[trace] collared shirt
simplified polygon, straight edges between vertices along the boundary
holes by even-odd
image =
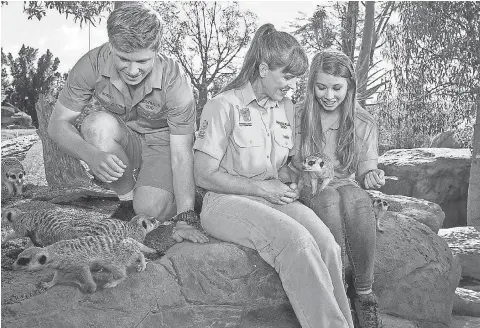
[[[285,163],[293,148],[294,109],[290,100],[286,98],[279,102],[270,101],[262,101],[262,105],[259,104],[249,82],[239,89],[229,90],[218,95],[207,102],[203,109],[194,149],[204,152],[220,161],[220,171],[236,176],[240,176],[260,180],[278,178],[278,171]]]
[[[65,85],[58,98],[59,103],[72,110],[81,111],[91,100],[92,96],[107,110],[118,115],[134,130],[140,133],[149,133],[161,131],[168,131],[172,134],[190,134],[195,132],[195,121],[196,117],[195,104],[192,88],[186,75],[178,64],[172,59],[160,54],[156,58],[153,69],[144,79],[131,97],[127,85],[121,78],[113,63],[113,56],[108,43],[90,51],[81,58],[71,70]]]
[[[340,123],[338,120],[326,126],[322,121],[322,129],[324,136],[323,153],[330,158],[335,168],[335,177],[342,179],[355,179],[356,172],[363,172],[372,162],[376,164],[378,160],[378,129],[377,124],[372,115],[358,105],[356,105],[354,121],[358,148],[360,152],[359,157],[359,161],[355,173],[351,174],[342,171],[340,161],[336,153],[336,149],[338,141]],[[295,140],[295,151],[300,152],[301,134],[301,113],[299,105],[296,112],[296,123],[297,121]],[[301,163],[298,163],[298,158],[294,157],[297,159],[293,164],[297,169],[301,169]]]

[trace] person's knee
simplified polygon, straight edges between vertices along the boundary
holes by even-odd
[[[176,207],[173,194],[165,190],[160,189],[151,187],[140,187],[135,190],[133,205],[134,209],[137,214],[143,214],[155,217],[159,220],[162,221],[168,220],[176,214]],[[144,189],[148,188],[149,190]]]
[[[118,121],[112,114],[102,111],[96,111],[98,112],[93,112],[87,116],[85,118],[81,126],[81,134],[85,141],[96,146],[101,147],[115,140],[115,138],[119,135],[120,125]]]
[[[314,203],[319,207],[323,207],[324,208],[328,207],[337,206],[340,202],[340,195],[337,190],[331,187],[327,186],[323,191],[315,195],[313,199]]]

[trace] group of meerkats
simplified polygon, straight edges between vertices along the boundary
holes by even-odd
[[[20,253],[13,265],[14,270],[34,271],[46,268],[55,269],[52,281],[42,283],[43,287],[50,288],[59,282],[64,274],[72,272],[81,274],[86,291],[93,292],[97,290],[97,285],[93,279],[91,269],[105,269],[112,273],[111,277],[102,288],[110,288],[115,287],[127,277],[127,268],[137,262],[137,271],[144,271],[146,267],[144,253],[157,253],[157,250],[148,247],[143,244],[146,234],[159,227],[159,223],[155,218],[143,215],[137,215],[128,222],[112,219],[79,219],[62,216],[51,209],[42,209],[23,211],[16,208],[8,208],[2,211],[2,226],[10,226],[14,230],[3,239],[2,244],[13,239],[26,237],[30,239],[26,249]],[[313,195],[326,187],[333,177],[334,171],[333,166],[327,156],[316,154],[306,158],[303,164],[303,171],[299,183],[299,187],[303,187],[306,182],[312,186]],[[25,172],[24,168],[18,159],[5,157],[2,161],[2,183],[8,190],[9,194],[21,194]],[[381,199],[373,199],[373,206],[377,222],[377,230],[383,232],[380,220],[384,213],[388,208],[388,203]],[[318,179],[323,183],[317,191]]]

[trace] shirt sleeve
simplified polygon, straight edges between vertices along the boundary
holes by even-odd
[[[229,138],[232,132],[232,128],[233,124],[231,114],[231,110],[230,105],[219,99],[215,98],[208,101],[204,107],[201,116],[199,129],[196,135],[196,140],[193,148],[209,155],[220,161],[221,161],[226,151],[229,142]]]
[[[366,136],[364,140],[359,158],[359,163],[357,168],[357,172],[361,172],[365,171],[364,167],[369,167],[373,161],[376,164],[378,160],[378,128],[376,123],[372,121],[372,123],[367,131]]]
[[[99,76],[98,67],[92,57],[92,53],[87,53],[79,60],[71,70],[68,75],[67,81],[65,83],[63,88],[59,94],[58,101],[67,108],[74,111],[81,112],[86,105],[89,104],[94,93],[94,89],[97,78]]]
[[[195,101],[191,84],[187,76],[179,65],[176,62],[172,70],[168,75],[171,77],[166,81],[166,105],[168,109],[167,120],[170,130],[170,134],[177,135],[193,134],[196,129],[196,114]]]

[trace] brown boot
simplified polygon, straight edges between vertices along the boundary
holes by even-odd
[[[383,326],[381,320],[379,316],[378,306],[378,302],[374,293],[363,295],[355,295],[354,302],[355,310],[358,320],[359,324],[359,328],[382,328]]]
[[[117,219],[125,221],[129,221],[136,215],[134,210],[133,207],[133,201],[131,200],[129,201],[121,201],[120,204],[110,218]]]

